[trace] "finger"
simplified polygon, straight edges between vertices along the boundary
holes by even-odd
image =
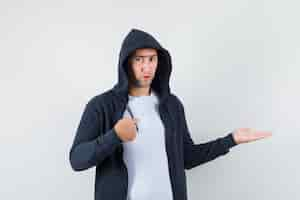
[[[256,130],[255,135],[260,136],[267,137],[272,135],[272,132],[268,131],[257,131]]]
[[[258,133],[254,134],[252,139],[257,140],[269,137],[271,136],[270,132],[265,132],[261,133]]]
[[[138,125],[137,124],[139,120],[139,118],[134,118],[136,127],[136,130],[139,131]]]
[[[132,118],[129,116],[124,116],[123,119],[131,120]]]

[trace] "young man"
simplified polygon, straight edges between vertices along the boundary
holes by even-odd
[[[206,143],[194,144],[187,126],[183,104],[179,98],[170,91],[169,82],[172,68],[171,57],[168,51],[160,45],[158,41],[148,33],[137,29],[132,29],[123,41],[119,56],[118,73],[118,80],[114,87],[94,97],[87,103],[77,130],[69,155],[72,168],[76,171],[86,170],[96,165],[95,194],[95,200],[151,200],[155,199],[170,200],[187,200],[187,193],[185,169],[191,169],[228,153],[230,148],[236,145],[268,137],[272,133],[246,128],[239,128],[225,136]]]

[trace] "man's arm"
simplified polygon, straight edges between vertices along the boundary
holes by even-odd
[[[116,147],[122,143],[122,140],[118,136],[114,128],[110,129],[104,134],[100,132],[102,130],[101,127],[104,122],[102,111],[101,109],[96,109],[95,102],[95,98],[92,98],[86,105],[80,121],[79,125],[77,129],[73,144],[69,153],[69,159],[73,170],[78,171],[84,170],[99,164],[116,149]]]
[[[214,159],[229,152],[229,149],[237,144],[234,139],[233,137],[233,133],[230,133],[224,137],[221,137],[211,141],[204,143],[198,144],[194,144],[194,142],[191,137],[190,132],[187,125],[185,114],[184,107],[180,100],[178,98],[179,102],[179,105],[180,115],[182,123],[182,130],[184,146],[184,165],[185,169],[190,169],[199,165],[205,163]]]

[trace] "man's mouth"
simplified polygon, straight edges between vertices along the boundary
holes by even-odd
[[[144,76],[144,79],[148,79],[152,76]]]

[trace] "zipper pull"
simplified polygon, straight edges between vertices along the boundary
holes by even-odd
[[[132,119],[135,118],[132,111],[129,106],[128,104],[126,108],[127,109]],[[137,133],[139,131],[138,126],[136,123]]]

